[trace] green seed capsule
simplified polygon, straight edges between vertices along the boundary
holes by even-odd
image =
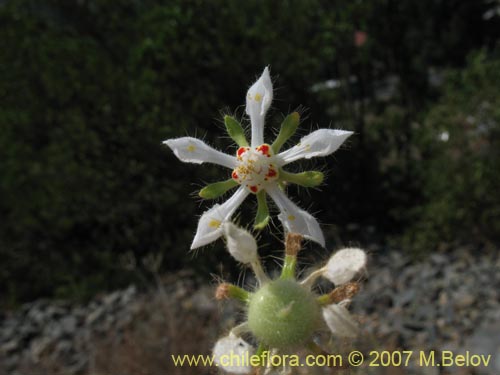
[[[248,326],[257,339],[266,345],[275,348],[288,348],[298,346],[308,341],[317,327],[320,315],[320,308],[313,293],[301,286],[293,279],[279,279],[268,283],[252,295],[249,302],[248,315]]]

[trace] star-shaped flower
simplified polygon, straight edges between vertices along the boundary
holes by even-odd
[[[216,198],[231,189],[239,186],[235,193],[224,203],[215,205],[203,213],[199,221],[196,234],[191,246],[191,250],[206,245],[218,239],[223,233],[221,224],[229,219],[249,194],[256,194],[258,205],[255,227],[261,229],[266,226],[269,219],[266,195],[270,196],[280,210],[279,218],[287,232],[297,233],[324,246],[324,237],[316,218],[293,203],[282,190],[283,183],[293,183],[308,187],[318,186],[323,180],[323,173],[316,171],[308,171],[300,173],[290,173],[282,168],[297,160],[330,155],[339,147],[353,132],[334,129],[319,129],[302,138],[298,144],[281,153],[281,146],[295,133],[301,117],[295,112],[287,116],[283,122],[279,133],[273,144],[264,143],[264,126],[265,116],[272,102],[273,90],[268,68],[266,67],[261,76],[248,90],[246,101],[246,114],[250,117],[251,127],[251,144],[247,142],[244,131],[240,123],[229,115],[224,118],[229,135],[239,146],[235,156],[228,155],[212,148],[200,140],[192,137],[183,137],[164,141],[181,161],[199,164],[206,162],[221,165],[232,170],[230,179],[209,185],[200,191],[200,196],[204,198]]]

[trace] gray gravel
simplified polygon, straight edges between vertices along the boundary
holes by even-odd
[[[394,342],[394,349],[399,348],[417,350],[450,350],[457,354],[466,352],[492,355],[491,364],[486,368],[476,369],[475,373],[488,374],[500,374],[500,252],[479,252],[472,248],[462,247],[448,253],[436,253],[421,261],[415,261],[399,252],[392,252],[386,255],[379,254],[376,248],[372,251],[368,277],[361,292],[355,299],[351,309],[361,318],[364,334],[371,336],[383,344],[389,341]]]
[[[498,252],[480,253],[471,248],[462,247],[447,253],[436,253],[421,261],[415,261],[395,251],[384,253],[375,247],[369,250],[371,258],[363,288],[353,301],[352,310],[360,321],[362,328],[362,339],[369,350],[385,348],[390,344],[392,349],[435,350],[452,350],[456,353],[468,351],[480,354],[493,354],[492,362],[488,368],[475,371],[480,374],[500,374],[500,257]],[[152,293],[139,293],[135,287],[131,287],[98,297],[86,305],[72,305],[63,301],[39,300],[22,306],[18,311],[0,314],[0,374],[29,374],[22,365],[29,363],[35,366],[43,358],[50,358],[63,374],[86,374],[91,367],[93,344],[95,337],[118,336],[137,319],[142,307],[150,302]],[[213,297],[214,286],[198,287],[196,282],[187,274],[171,276],[177,282],[167,282],[162,292],[166,301],[178,301],[182,309],[190,309],[200,316],[200,321],[215,311],[221,318],[220,326],[214,328],[214,332],[231,326],[239,316],[231,305],[222,310]],[[427,369],[426,374],[437,373]]]

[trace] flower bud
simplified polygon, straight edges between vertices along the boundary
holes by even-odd
[[[336,285],[342,285],[352,280],[361,270],[365,268],[367,261],[367,257],[365,252],[358,248],[345,248],[335,253],[329,260],[327,264],[324,268],[323,276],[332,282]]]
[[[257,244],[255,238],[247,231],[237,226],[230,222],[224,222],[223,227],[223,231],[227,241],[227,248],[231,255],[238,261],[245,264],[251,263],[257,260]]]
[[[235,374],[249,374],[252,370],[250,363],[246,363],[253,354],[253,347],[242,339],[231,333],[229,335],[218,340],[213,349],[213,355],[215,363],[220,367],[226,371]]]

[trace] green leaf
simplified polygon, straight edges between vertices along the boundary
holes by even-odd
[[[226,115],[224,118],[224,120],[228,134],[240,147],[247,147],[248,143],[245,136],[244,130],[240,123],[234,118],[230,116]]]
[[[232,179],[228,179],[228,180],[215,183],[208,185],[199,191],[199,196],[205,199],[214,199],[219,197],[232,188],[238,185],[238,183]]]
[[[287,116],[284,120],[281,125],[280,131],[276,139],[272,145],[272,148],[275,154],[279,152],[279,151],[283,145],[296,131],[300,122],[300,116],[298,112],[293,112]]]
[[[295,184],[306,187],[315,187],[319,185],[323,182],[324,178],[324,174],[319,171],[308,171],[300,173],[291,173],[281,170],[280,173],[280,179]]]
[[[267,226],[270,217],[266,198],[266,194],[265,191],[260,191],[257,195],[258,208],[254,225],[255,230],[261,230]]]

